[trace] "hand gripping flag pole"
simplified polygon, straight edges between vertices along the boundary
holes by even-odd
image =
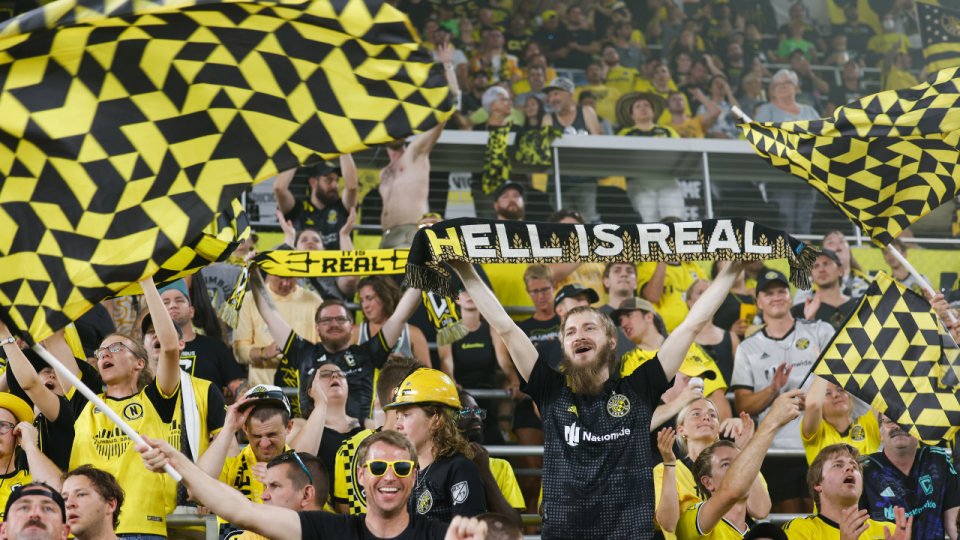
[[[35,344],[33,350],[38,354],[56,371],[59,377],[63,377],[91,402],[137,444],[146,445],[142,437],[125,422],[110,408],[87,386],[82,382],[40,344]],[[175,481],[182,482],[182,476],[168,464],[163,468]]]
[[[908,271],[910,274],[932,298],[935,294],[935,292],[932,288],[898,250],[891,244],[886,247],[886,248]],[[956,323],[957,321],[953,314],[948,309],[947,313],[951,323]]]

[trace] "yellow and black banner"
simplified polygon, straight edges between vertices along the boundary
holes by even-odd
[[[960,66],[960,6],[947,7],[931,3],[927,0],[919,0],[916,5],[922,40],[922,44],[928,72],[932,72],[948,68]]]

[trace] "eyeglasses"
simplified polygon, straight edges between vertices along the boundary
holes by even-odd
[[[346,375],[341,371],[323,371],[318,373],[318,376],[322,379],[327,379],[331,378],[335,376],[341,379],[345,379]]]
[[[307,476],[310,484],[313,484],[312,476],[299,456],[295,451],[290,450],[280,455],[279,460],[283,462],[294,460],[298,463],[303,471]]]
[[[16,424],[4,421],[0,421],[0,435],[5,435],[11,431],[12,429],[16,427]]]
[[[96,350],[95,353],[96,358],[100,359],[105,351],[109,351],[111,353],[117,353],[121,351],[121,347],[126,349],[132,354],[137,355],[134,351],[124,344],[119,342],[117,342],[105,347],[103,347]]]
[[[351,321],[346,317],[329,317],[327,318],[322,318],[318,320],[318,324],[323,325],[332,325],[330,324],[344,325]]]
[[[487,413],[486,409],[478,408],[473,409],[469,408],[464,408],[459,411],[459,417],[466,420],[467,419],[476,418],[482,421],[486,419]]]
[[[381,477],[386,473],[388,468],[392,466],[396,476],[402,478],[408,477],[414,469],[414,462],[409,460],[390,461],[378,460],[370,460],[365,465],[373,476],[377,477]]]
[[[552,288],[549,287],[540,289],[532,290],[527,289],[528,294],[532,297],[548,294],[552,294],[553,290]]]

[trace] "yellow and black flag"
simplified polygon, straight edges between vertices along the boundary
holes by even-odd
[[[960,140],[960,70],[953,68],[935,73],[927,82],[913,88],[878,93],[838,108],[832,118],[813,121],[742,124],[744,133],[759,155],[775,166],[805,180],[823,194],[882,248],[911,224],[938,206],[956,197],[960,184],[960,155],[957,145]]]
[[[917,438],[929,444],[951,439],[960,426],[960,380],[958,376],[958,350],[935,312],[927,301],[881,272],[867,290],[856,311],[852,313],[824,351],[814,368],[813,373],[840,387],[881,412]]]
[[[916,4],[924,55],[927,63],[928,72],[960,66],[960,7],[947,7],[933,0],[919,0]]]
[[[229,0],[145,0],[141,2],[103,2],[99,0],[58,0],[0,25],[0,314],[24,337],[39,341],[85,312],[94,303],[153,273],[192,242],[250,184],[313,160],[356,151],[434,127],[451,115],[453,104],[443,71],[422,47],[406,16],[381,0]],[[173,271],[192,262],[174,263]]]

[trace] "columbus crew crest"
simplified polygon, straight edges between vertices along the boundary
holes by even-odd
[[[417,512],[422,515],[425,514],[431,510],[434,501],[431,493],[429,490],[425,490],[420,496],[417,503]]]
[[[851,427],[850,434],[851,440],[855,442],[860,442],[866,439],[864,428],[860,424],[856,424]]]
[[[810,343],[809,339],[803,338],[801,338],[796,341],[795,345],[796,349],[801,350],[805,350],[809,348],[811,343]]]
[[[335,209],[331,209],[327,215],[327,223],[333,225],[331,224],[336,224],[338,217],[338,213]]]
[[[619,418],[625,416],[629,412],[631,407],[629,399],[625,396],[621,394],[615,394],[607,401],[607,411],[612,417]]]

